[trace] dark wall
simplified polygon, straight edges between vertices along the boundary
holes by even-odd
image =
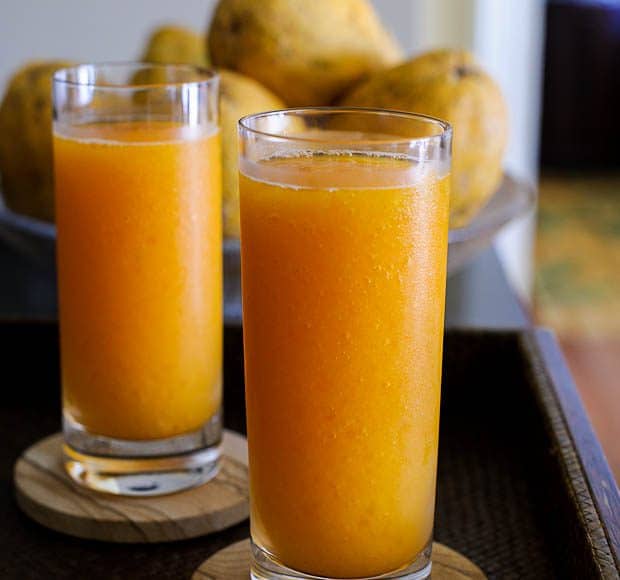
[[[550,0],[547,5],[545,69],[542,125],[541,164],[547,167],[611,167],[620,168],[620,1],[605,0]]]

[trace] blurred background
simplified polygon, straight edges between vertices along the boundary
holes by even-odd
[[[524,184],[534,184],[539,192],[537,209],[512,220],[478,258],[449,279],[448,324],[503,327],[539,324],[551,327],[558,334],[586,406],[617,478],[620,474],[620,367],[620,142],[615,132],[620,129],[620,0],[374,0],[375,9],[409,55],[437,47],[469,48],[500,86],[509,108],[510,138],[504,168]],[[5,2],[0,9],[0,93],[14,72],[28,60],[45,58],[97,61],[138,60],[151,30],[169,22],[204,32],[216,0],[157,0],[57,1],[22,0]],[[55,283],[36,256],[15,255],[11,250],[11,233],[0,229],[0,317],[55,317]]]

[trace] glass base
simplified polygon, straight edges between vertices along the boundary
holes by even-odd
[[[220,462],[221,420],[219,412],[196,431],[171,438],[148,441],[123,440],[92,434],[65,413],[63,417],[64,444],[63,449],[65,470],[74,481],[84,487],[101,492],[117,495],[146,497],[173,493],[203,484],[217,475]]]
[[[285,566],[278,562],[276,558],[266,551],[258,546],[252,540],[252,563],[250,576],[252,580],[335,580],[331,577],[326,577],[311,575],[296,571]],[[394,571],[375,576],[363,578],[350,578],[349,580],[422,580],[430,578],[432,565],[431,558],[432,543],[430,541],[418,556],[414,562],[404,567]]]

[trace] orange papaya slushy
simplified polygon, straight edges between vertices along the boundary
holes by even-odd
[[[449,174],[438,164],[418,163],[407,157],[346,152],[326,154],[315,152],[242,162],[240,181],[243,302],[247,410],[251,492],[252,541],[282,565],[303,573],[332,578],[358,578],[383,574],[409,565],[431,540],[434,509],[447,252]]]
[[[54,144],[63,394],[65,415],[91,433],[119,439],[144,440],[167,438],[197,430],[219,410],[221,399],[222,313],[220,154],[218,129],[207,131],[170,122],[139,121],[79,125],[54,134]]]

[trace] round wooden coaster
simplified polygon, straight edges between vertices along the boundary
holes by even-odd
[[[62,434],[55,434],[40,441],[26,450],[18,460],[13,470],[17,502],[25,513],[40,524],[66,534],[83,538],[114,542],[161,542],[181,540],[204,535],[224,529],[242,521],[249,516],[248,494],[247,441],[242,435],[224,430],[220,473],[205,485],[174,494],[149,498],[121,497],[94,492],[79,486],[71,480],[64,470],[62,452]]]
[[[193,575],[191,580],[247,580],[250,572],[251,550],[249,538],[228,546],[217,552],[203,562]],[[485,580],[486,576],[479,568],[464,556],[440,543],[434,542],[432,552],[432,580]]]

